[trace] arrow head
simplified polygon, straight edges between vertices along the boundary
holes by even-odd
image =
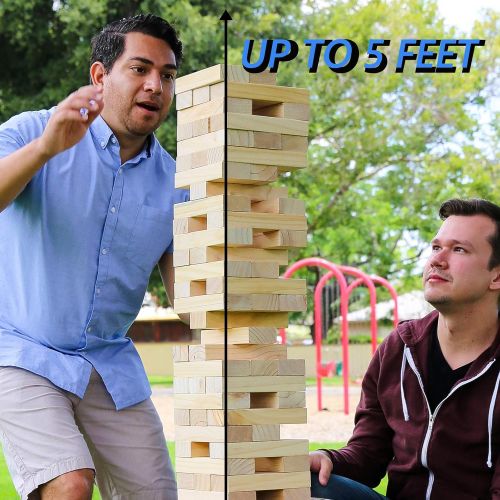
[[[220,18],[220,20],[227,21],[233,20],[229,13],[228,13],[226,9]]]

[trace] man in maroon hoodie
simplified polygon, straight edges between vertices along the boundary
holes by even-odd
[[[412,499],[443,500],[500,499],[500,325],[499,316],[500,282],[500,206],[484,200],[455,200],[444,202],[439,213],[444,222],[431,243],[432,252],[425,266],[423,277],[425,299],[437,309],[422,319],[403,322],[385,339],[373,357],[363,381],[361,399],[356,412],[354,433],[345,448],[338,450],[322,450],[311,453],[312,496],[338,500],[379,499],[383,497],[372,490],[387,473],[389,478],[387,496],[392,500]]]

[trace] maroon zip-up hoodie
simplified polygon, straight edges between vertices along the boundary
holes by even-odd
[[[500,499],[500,402],[496,402],[500,376],[500,329],[493,344],[472,363],[465,376],[454,385],[447,398],[440,403],[431,415],[424,391],[427,381],[428,353],[432,330],[436,325],[439,313],[433,312],[424,318],[401,323],[383,342],[373,357],[363,381],[361,399],[356,412],[354,433],[344,449],[330,451],[335,473],[375,487],[387,472],[389,477],[387,496],[392,500],[420,499],[444,500]]]

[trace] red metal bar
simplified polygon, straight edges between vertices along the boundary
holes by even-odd
[[[322,329],[321,320],[322,313],[321,298],[321,291],[324,287],[327,281],[326,276],[331,275],[330,280],[334,275],[339,283],[341,303],[342,329],[343,384],[344,392],[344,413],[349,415],[349,353],[348,349],[347,292],[347,283],[343,274],[336,265],[322,258],[313,257],[300,260],[295,263],[287,269],[283,276],[285,278],[289,278],[298,270],[304,267],[320,267],[330,271],[327,275],[323,276],[316,287],[314,295],[315,339],[316,347],[316,363],[317,385],[318,411],[322,410],[322,372],[321,333]],[[280,335],[282,343],[286,343],[286,334],[284,329],[280,329]]]
[[[376,289],[370,277],[365,273],[356,268],[348,266],[339,266],[344,273],[355,277],[362,281],[368,288],[370,297],[370,322],[371,336],[372,354],[376,351],[377,345],[377,336],[378,328],[376,316]],[[349,297],[352,291],[355,287],[352,282],[347,289],[347,296]]]

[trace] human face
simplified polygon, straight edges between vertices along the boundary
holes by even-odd
[[[124,52],[115,62],[110,72],[102,75],[104,107],[102,115],[121,143],[124,139],[135,140],[141,140],[158,128],[166,117],[173,99],[176,70],[176,61],[174,53],[168,44],[162,40],[142,33],[132,32],[126,35]]]
[[[498,289],[498,281],[499,271],[498,267],[489,270],[488,265],[492,252],[492,247],[487,238],[493,235],[496,228],[494,222],[485,215],[459,216],[454,215],[447,218],[443,223],[436,236],[431,242],[432,252],[425,266],[423,275],[425,299],[439,310],[448,310],[452,307],[479,302],[492,295],[491,291]]]

